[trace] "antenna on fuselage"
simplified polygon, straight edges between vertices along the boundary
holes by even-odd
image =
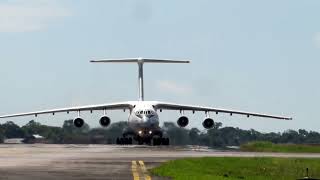
[[[126,58],[122,59],[109,59],[93,60],[89,62],[96,63],[137,63],[138,65],[139,70],[138,73],[139,94],[139,101],[144,101],[144,87],[143,68],[143,64],[146,63],[190,63],[190,61],[188,60],[178,60],[164,59],[160,59],[142,58]]]

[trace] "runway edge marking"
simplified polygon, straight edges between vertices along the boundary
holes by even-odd
[[[144,175],[144,179],[147,180],[151,180],[151,177],[150,177],[146,168],[144,162],[140,160],[139,163],[142,171]]]
[[[135,180],[140,180],[138,170],[137,162],[136,161],[132,161],[132,166],[131,167],[133,178]]]

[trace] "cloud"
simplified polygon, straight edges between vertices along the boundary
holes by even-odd
[[[320,32],[316,32],[313,37],[313,39],[314,43],[317,48],[320,48]]]
[[[0,1],[0,32],[23,32],[38,31],[43,29],[47,27],[51,23],[58,19],[63,17],[70,16],[71,12],[66,8],[62,7],[56,0],[10,0],[6,1]]]
[[[162,81],[157,81],[156,84],[157,89],[161,90],[162,91],[171,93],[179,95],[189,95],[193,93],[193,88],[187,85],[179,84],[175,82],[166,80],[160,80]]]

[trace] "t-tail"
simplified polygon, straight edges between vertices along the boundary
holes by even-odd
[[[137,63],[139,68],[138,78],[139,90],[139,101],[144,101],[144,89],[143,70],[143,64],[146,63],[190,63],[190,61],[188,60],[179,60],[163,59],[159,59],[141,58],[127,58],[123,59],[109,59],[93,60],[89,62],[96,63]]]

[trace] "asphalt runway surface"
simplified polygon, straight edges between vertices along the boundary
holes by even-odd
[[[153,177],[148,173],[148,169],[152,168],[159,165],[164,162],[169,160],[187,157],[278,157],[287,157],[320,158],[320,154],[308,154],[268,153],[237,152],[233,151],[216,151],[201,147],[195,147],[191,146],[183,147],[160,147],[138,146],[97,145],[54,145],[42,144],[24,145],[26,144],[8,145],[2,144],[0,147],[0,180],[38,180],[42,179],[49,180],[73,180],[110,179],[115,180],[130,179],[137,180],[141,179],[146,180],[156,180],[165,178]]]

